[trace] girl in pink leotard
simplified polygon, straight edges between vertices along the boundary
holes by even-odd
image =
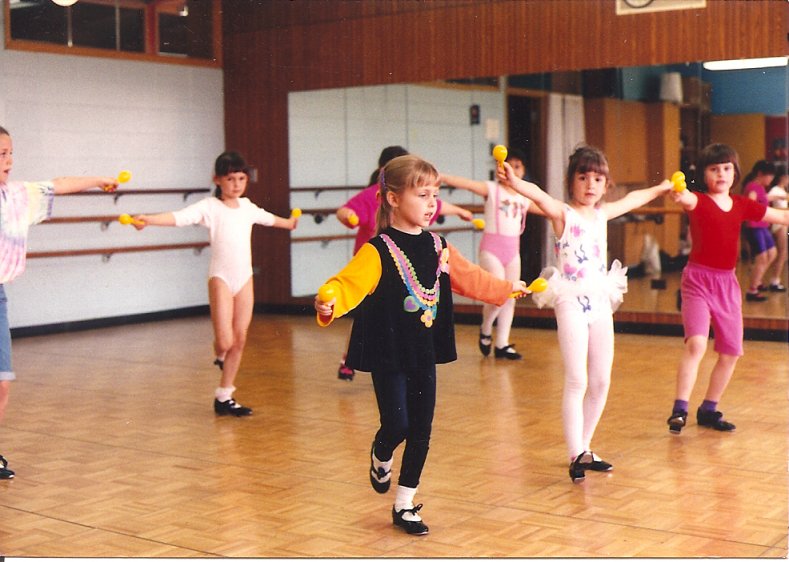
[[[479,249],[479,266],[498,277],[511,281],[520,279],[521,271],[520,238],[525,228],[527,211],[542,215],[542,211],[535,206],[531,206],[531,201],[508,186],[492,181],[477,181],[457,176],[442,174],[442,181],[451,186],[470,191],[485,198],[484,212],[485,226]],[[514,318],[515,300],[511,299],[502,306],[484,304],[479,339],[479,348],[484,357],[489,355],[494,343],[494,357],[517,361],[523,357],[510,342],[511,327]],[[517,149],[511,149],[506,160],[520,179],[526,175],[525,155]],[[494,321],[497,326],[495,342],[492,334]]]

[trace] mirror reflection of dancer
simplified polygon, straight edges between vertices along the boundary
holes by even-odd
[[[735,272],[742,223],[746,221],[763,221],[785,225],[789,223],[789,211],[772,208],[747,197],[729,193],[740,179],[739,157],[735,149],[723,144],[712,144],[703,149],[698,158],[697,186],[703,181],[708,193],[695,193],[687,190],[671,195],[686,211],[693,243],[688,263],[683,271],[681,282],[681,311],[686,345],[678,367],[676,383],[676,396],[671,415],[667,421],[670,433],[679,434],[687,422],[689,399],[697,378],[700,363],[705,355],[711,323],[715,334],[714,345],[718,358],[711,372],[704,400],[696,412],[697,425],[725,432],[734,431],[735,425],[725,420],[717,407],[732,376],[739,357],[743,355],[742,293]]]
[[[761,302],[767,300],[767,297],[760,292],[766,288],[762,284],[763,277],[777,256],[775,241],[770,230],[770,224],[765,221],[757,221],[747,220],[745,224],[745,231],[749,244],[754,262],[751,271],[750,285],[745,295],[747,301]],[[765,160],[760,160],[755,163],[750,171],[743,180],[743,195],[765,206],[769,205],[767,190],[775,176],[775,168],[774,164]]]
[[[376,235],[376,216],[379,205],[377,197],[379,173],[382,168],[395,157],[408,155],[408,151],[403,147],[395,145],[385,147],[380,154],[378,161],[378,167],[371,175],[368,187],[356,194],[337,210],[336,217],[342,224],[351,229],[357,229],[353,252],[355,254],[371,238]],[[470,221],[473,217],[471,212],[458,206],[438,199],[437,204],[437,210],[431,219],[430,225],[434,224],[440,215],[455,215],[466,221]],[[354,371],[346,363],[345,353],[340,362],[338,373],[338,379],[352,381],[354,377]]]
[[[225,152],[216,159],[213,180],[216,186],[214,197],[208,197],[178,211],[149,215],[137,215],[133,224],[139,231],[148,226],[183,226],[199,224],[208,228],[212,252],[208,280],[209,302],[214,334],[215,363],[222,372],[219,384],[215,391],[214,410],[217,415],[247,416],[252,414],[252,409],[237,403],[233,397],[235,380],[240,364],[253,312],[254,301],[251,256],[251,229],[254,224],[292,230],[297,226],[298,219],[278,217],[259,207],[243,196],[246,190],[249,177],[247,164],[241,155],[235,152]]]
[[[479,263],[482,268],[503,279],[518,280],[521,274],[521,257],[520,252],[521,236],[525,229],[527,212],[543,215],[542,211],[527,198],[508,186],[494,181],[479,181],[457,176],[442,174],[442,181],[450,186],[470,191],[484,198],[484,214],[485,226],[479,246]],[[487,357],[493,345],[494,357],[517,361],[523,357],[510,342],[511,327],[514,319],[515,301],[511,299],[501,307],[484,303],[478,344],[482,354]],[[517,149],[510,149],[506,159],[519,179],[526,177],[525,154]],[[495,342],[492,336],[494,321],[496,325]]]
[[[13,143],[9,132],[0,125],[0,252],[2,259],[0,266],[0,420],[2,420],[9,400],[10,384],[16,377],[12,367],[11,337],[8,316],[7,300],[4,285],[20,276],[25,271],[27,242],[29,226],[44,221],[51,216],[55,195],[73,193],[100,186],[104,191],[115,191],[118,185],[118,179],[109,177],[59,177],[49,181],[36,182],[8,181],[13,164]],[[8,461],[0,454],[0,479],[14,479],[15,472],[8,468]]]
[[[607,265],[607,222],[645,204],[672,189],[668,179],[653,187],[631,191],[619,200],[608,202],[601,201],[611,183],[607,160],[601,150],[591,147],[580,147],[570,156],[566,177],[570,199],[569,203],[555,199],[534,184],[518,178],[509,164],[505,163],[498,173],[501,180],[534,201],[543,211],[552,224],[556,239],[554,248],[559,267],[546,268],[540,275],[548,280],[548,289],[531,297],[540,306],[552,306],[555,312],[559,345],[564,364],[565,378],[562,403],[562,418],[569,459],[569,476],[574,483],[584,480],[586,471],[610,471],[614,467],[591,451],[591,441],[607,400],[614,354],[613,312],[621,303],[627,288],[626,269],[615,259],[609,272]]]
[[[513,291],[528,292],[524,283],[506,281],[491,275],[467,260],[439,235],[425,230],[437,210],[440,175],[431,164],[415,156],[409,155],[393,159],[383,168],[379,182],[381,204],[378,211],[378,235],[366,242],[341,272],[326,282],[336,295],[327,301],[315,298],[318,324],[324,326],[358,306],[354,320],[347,360],[350,367],[371,373],[381,422],[371,449],[369,476],[373,489],[382,495],[390,489],[394,450],[405,440],[405,446],[392,514],[393,524],[414,535],[425,535],[429,530],[418,513],[422,507],[413,503],[429,448],[436,397],[436,364],[448,363],[457,359],[452,312],[452,292],[502,305]]]
[[[772,292],[786,292],[786,286],[782,284],[782,278],[786,270],[788,251],[787,226],[778,224],[772,225],[772,233],[774,237],[777,251],[777,256],[773,264],[773,274],[768,289]],[[779,209],[789,209],[789,172],[785,164],[776,167],[775,176],[768,194],[768,199],[773,207]]]

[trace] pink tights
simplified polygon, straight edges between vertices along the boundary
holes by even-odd
[[[500,307],[489,304],[483,304],[482,316],[481,333],[488,335],[492,333],[494,320],[498,322],[494,342],[495,347],[502,348],[510,343],[509,339],[514,316],[515,299],[508,299],[506,303]],[[497,256],[487,251],[480,251],[479,258],[479,266],[497,277],[512,281],[520,279],[521,259],[518,253],[505,267]]]

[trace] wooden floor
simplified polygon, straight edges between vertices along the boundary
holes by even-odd
[[[410,537],[391,525],[392,492],[382,497],[371,489],[367,475],[370,443],[378,422],[369,375],[361,374],[351,383],[336,380],[336,365],[350,325],[348,321],[320,330],[310,317],[256,316],[239,378],[237,399],[256,410],[250,419],[215,418],[210,404],[219,373],[212,365],[210,320],[203,317],[15,340],[16,383],[0,436],[0,452],[9,458],[18,478],[0,482],[0,555],[19,557],[787,557],[787,443],[789,359],[786,343],[749,341],[721,408],[739,428],[730,435],[689,424],[680,437],[669,435],[665,422],[672,404],[676,364],[682,348],[681,338],[617,334],[612,390],[594,442],[595,450],[616,466],[611,474],[589,474],[583,484],[573,485],[568,477],[560,419],[561,365],[553,330],[515,329],[512,340],[527,357],[519,363],[482,359],[476,347],[477,326],[458,326],[459,361],[439,368],[439,396],[430,453],[417,498],[432,532],[424,537]],[[708,354],[691,405],[697,407],[713,358]]]

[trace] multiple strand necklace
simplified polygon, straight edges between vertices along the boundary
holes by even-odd
[[[424,325],[429,328],[432,324],[437,315],[437,306],[440,295],[440,277],[442,270],[440,258],[436,273],[436,278],[432,288],[425,288],[419,281],[411,261],[390,237],[385,234],[379,235],[384,241],[395,264],[399,274],[409,294],[404,300],[404,309],[408,312],[424,311],[420,318]],[[436,234],[431,232],[435,245],[436,253],[442,257],[442,247],[440,239]]]

